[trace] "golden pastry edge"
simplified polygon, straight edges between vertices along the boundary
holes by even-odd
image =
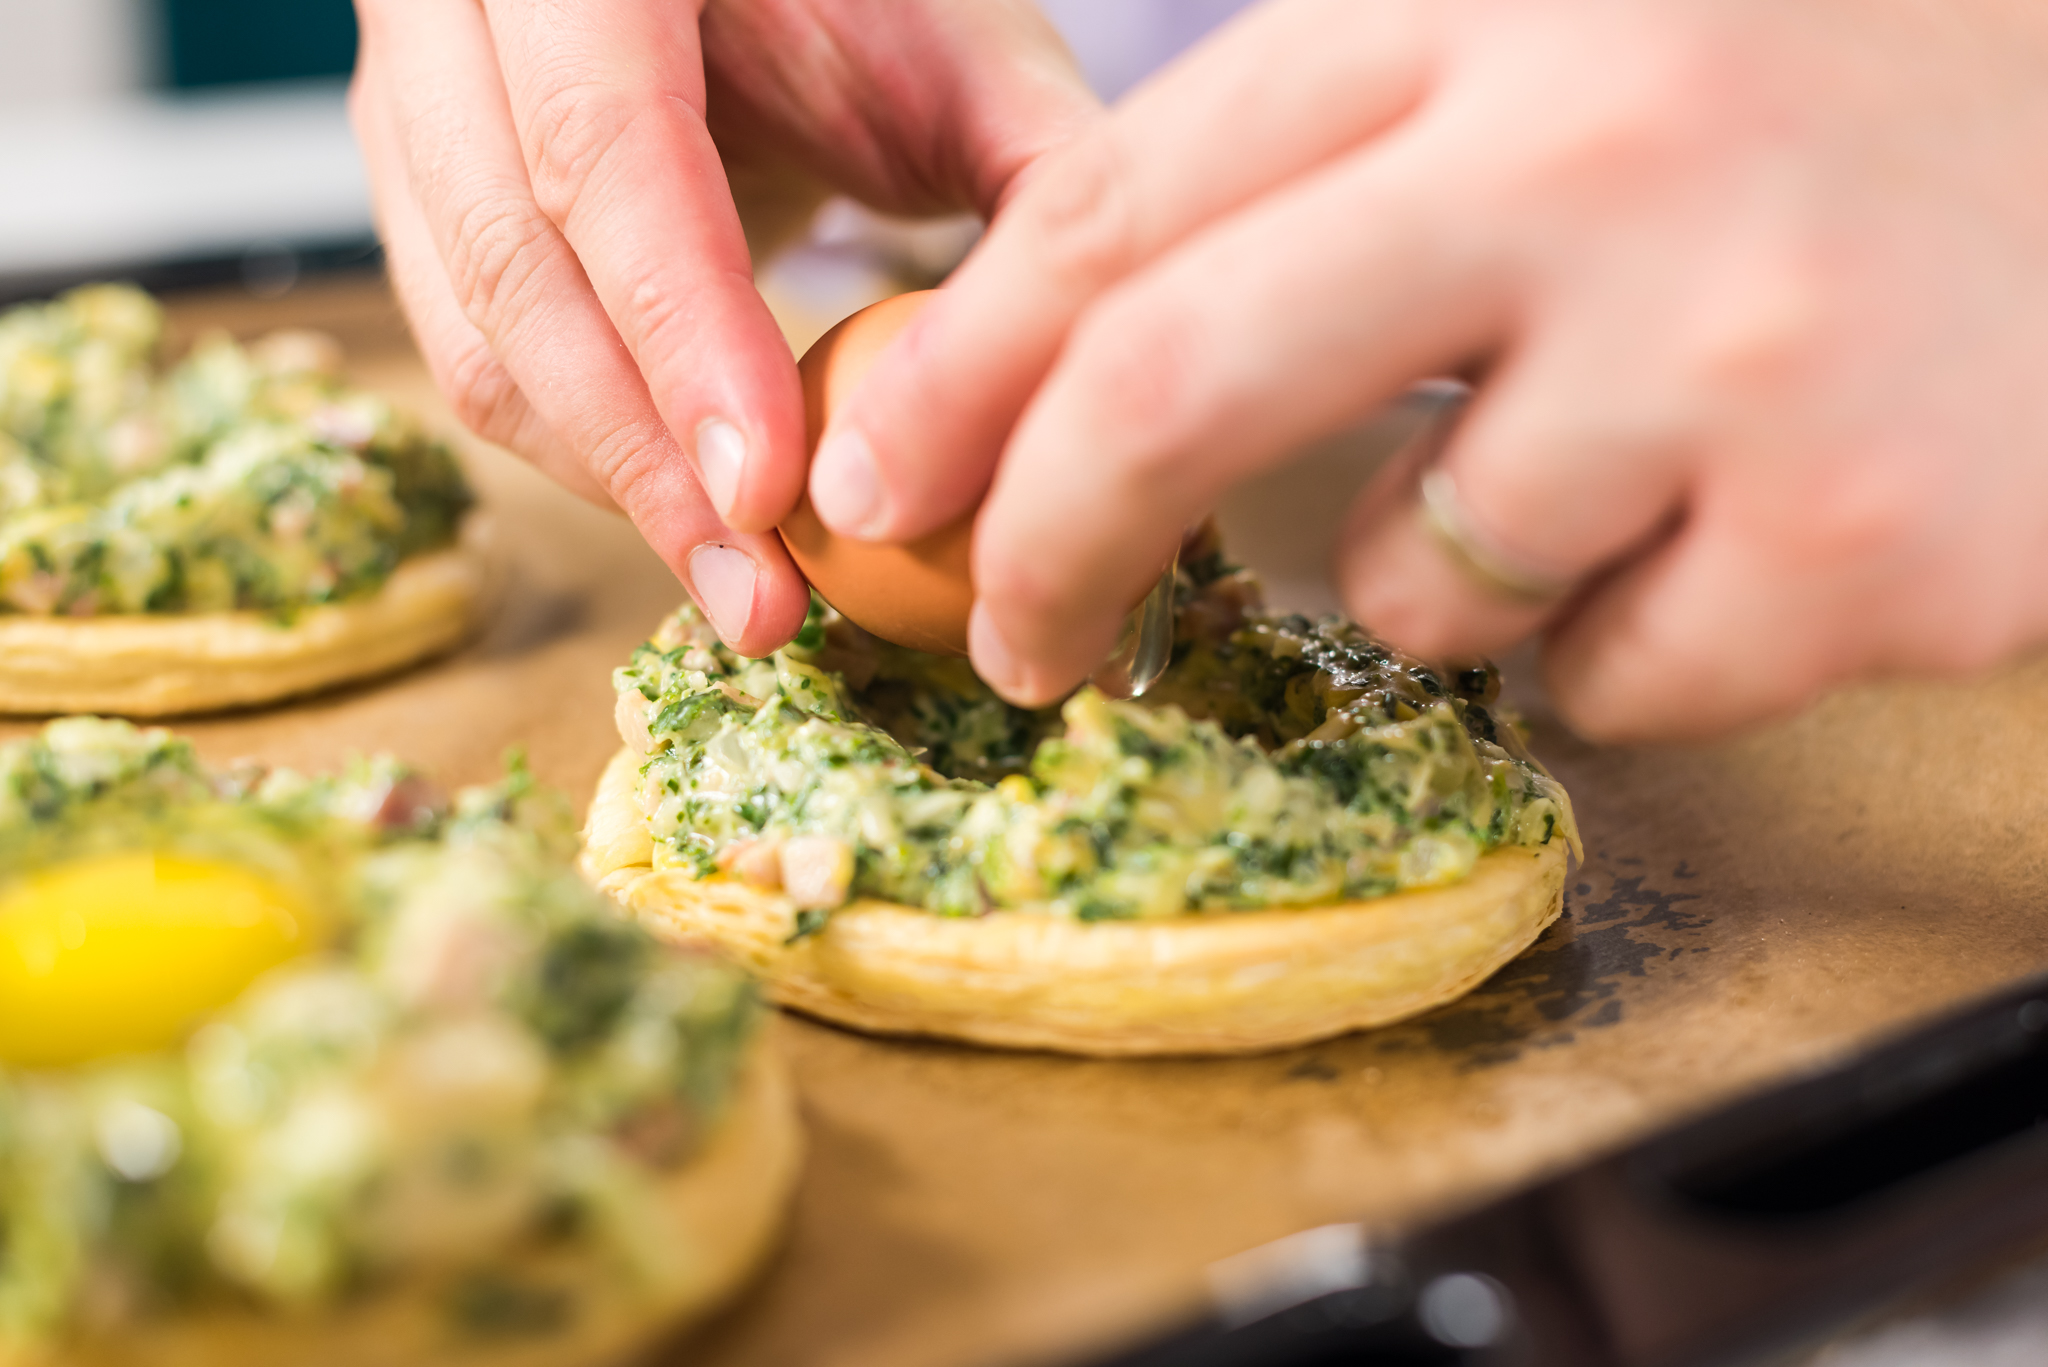
[[[481,626],[497,576],[487,521],[472,514],[456,545],[405,559],[375,593],[364,598],[302,609],[285,624],[262,612],[82,617],[0,616],[0,715],[47,715],[78,713],[157,718],[259,705],[391,672],[454,648]]]
[[[561,1331],[483,1341],[461,1341],[449,1328],[439,1298],[448,1289],[439,1280],[410,1283],[333,1312],[303,1314],[224,1311],[144,1320],[120,1332],[36,1350],[0,1348],[0,1367],[339,1367],[436,1367],[452,1361],[484,1367],[602,1367],[678,1335],[716,1310],[748,1282],[778,1246],[802,1160],[803,1142],[790,1082],[772,1047],[756,1048],[706,1148],[665,1179],[658,1190],[685,1263],[660,1298],[636,1295],[622,1272],[574,1254],[530,1255],[518,1267],[539,1282],[573,1289],[581,1313]]]

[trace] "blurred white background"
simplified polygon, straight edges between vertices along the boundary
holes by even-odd
[[[95,274],[123,274],[159,287],[240,279],[259,293],[280,293],[306,268],[373,261],[367,192],[343,111],[342,89],[355,35],[347,0],[0,0],[0,186],[0,298],[26,296]],[[1112,99],[1243,5],[1247,0],[1044,0],[1098,90]],[[824,216],[824,257],[791,264],[780,286],[834,317],[873,298],[872,227],[842,209]],[[957,255],[972,234],[913,241],[912,255]],[[901,234],[883,233],[884,254],[905,248]]]
[[[295,280],[302,262],[371,258],[371,228],[360,165],[342,112],[342,76],[353,53],[353,18],[345,0],[0,0],[0,185],[0,296],[19,297],[94,274],[124,274],[158,286],[240,277],[259,291],[274,292]]]

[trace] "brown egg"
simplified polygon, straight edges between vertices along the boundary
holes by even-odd
[[[821,596],[842,614],[881,638],[931,653],[965,655],[967,618],[974,597],[969,567],[973,512],[918,540],[903,544],[868,543],[836,535],[819,520],[806,497],[779,529],[793,559]],[[849,316],[820,338],[799,361],[807,418],[807,445],[812,454],[831,414],[857,384],[881,349],[906,325],[934,292],[920,291],[887,299]]]

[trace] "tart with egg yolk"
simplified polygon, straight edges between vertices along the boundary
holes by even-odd
[[[417,779],[385,763],[331,779],[201,769],[180,741],[113,722],[70,718],[0,755],[0,1202],[0,1367],[187,1367],[245,1364],[607,1364],[677,1332],[730,1296],[773,1250],[802,1153],[792,1099],[744,980],[730,969],[655,945],[566,869],[570,838],[557,806],[520,776],[440,804]]]
[[[276,333],[244,347],[219,334],[202,339],[178,365],[160,369],[161,311],[147,295],[126,286],[93,286],[0,313],[0,713],[41,714],[83,711],[153,717],[255,705],[387,672],[456,646],[479,622],[493,576],[468,487],[450,452],[379,398],[342,382],[338,346],[318,333]]]
[[[617,677],[623,748],[604,771],[585,826],[584,872],[666,937],[713,945],[759,975],[776,1002],[859,1029],[1096,1055],[1221,1054],[1275,1049],[1400,1019],[1456,999],[1521,952],[1559,915],[1574,829],[1565,791],[1528,757],[1481,680],[1470,697],[1343,623],[1270,618],[1248,604],[1243,573],[1200,557],[1182,585],[1181,647],[1153,702],[1116,704],[1086,689],[1054,716],[1009,710],[957,662],[879,644],[819,607],[794,645],[764,663],[732,657],[690,608],[680,611]]]

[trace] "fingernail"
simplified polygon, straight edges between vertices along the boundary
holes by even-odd
[[[691,588],[697,600],[721,638],[729,645],[736,645],[743,637],[752,615],[754,593],[758,571],[752,558],[734,547],[707,542],[693,551],[688,560]]]
[[[746,459],[746,439],[737,427],[722,418],[714,417],[705,420],[696,428],[695,457],[699,478],[706,493],[722,519],[728,520],[737,497]]]
[[[999,693],[1009,698],[1027,682],[1013,649],[994,624],[985,607],[977,602],[971,610],[968,626],[968,641],[971,661],[975,670],[983,680]]]
[[[809,486],[812,503],[821,520],[838,533],[859,537],[865,533],[881,511],[881,491],[873,452],[864,437],[856,430],[846,429],[827,434],[814,457]]]

